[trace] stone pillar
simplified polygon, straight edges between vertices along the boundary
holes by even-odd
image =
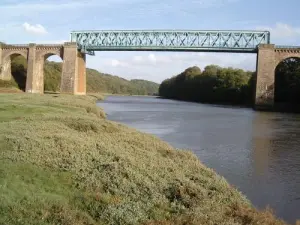
[[[44,57],[40,58],[38,58],[36,57],[35,67],[36,71],[36,81],[35,81],[37,93],[44,93]]]
[[[86,82],[85,55],[77,51],[77,44],[74,42],[66,42],[65,44],[64,42],[63,59],[63,63],[61,83],[61,93],[78,94],[85,94],[86,90],[85,85],[86,87]]]
[[[44,80],[43,71],[41,70],[41,66],[40,62],[37,62],[36,53],[36,44],[30,43],[29,45],[28,54],[28,58],[27,73],[26,88],[26,92],[31,93],[43,93],[44,89]]]
[[[75,90],[75,94],[81,95],[85,95],[86,93],[86,55],[78,51],[77,51],[78,69],[77,86],[77,90]]]
[[[11,80],[12,76],[11,71],[11,61],[10,57],[7,57],[5,60],[3,57],[3,52],[2,45],[0,42],[0,80]]]
[[[4,60],[3,58],[3,60],[0,64],[0,80],[4,80],[8,81],[12,79],[11,68],[11,60],[9,56],[8,58]]]
[[[275,75],[275,49],[273,44],[262,44],[258,46],[258,48],[256,77],[255,98],[254,108],[259,109],[269,109],[273,108],[274,104],[274,97]]]
[[[0,41],[0,67],[2,64],[2,59],[3,61],[2,56],[3,58],[2,51],[2,45],[3,45]]]
[[[67,43],[64,43],[63,56],[62,74],[61,81],[61,93],[66,93],[73,94],[74,92],[74,88],[76,73],[77,73],[76,69],[76,65],[77,61],[76,58],[77,51],[77,47],[76,43],[69,42],[65,42]]]

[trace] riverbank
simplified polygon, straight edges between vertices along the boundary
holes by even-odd
[[[160,97],[157,95],[141,95],[127,94],[120,94],[106,93],[100,93],[104,96],[128,96],[139,97],[143,96],[141,97]]]
[[[200,101],[196,101],[183,99],[171,98],[161,96],[157,96],[157,98],[163,99],[172,100],[183,102],[188,102],[192,103],[205,104],[215,106],[223,107],[238,108],[253,108],[253,105],[249,104],[236,104],[228,102],[216,102]]]
[[[192,152],[175,149],[168,144],[151,135],[145,134],[117,123],[105,120],[105,113],[94,104],[100,96],[42,95],[23,94],[0,94],[0,145],[1,149],[0,158],[0,224],[36,224],[176,224],[286,224],[275,219],[269,211],[259,212],[252,207],[250,202],[234,188],[212,170],[204,166]]]
[[[261,107],[256,107],[250,104],[235,104],[231,103],[213,102],[202,102],[189,100],[185,100],[173,98],[168,98],[160,96],[157,96],[157,98],[164,99],[173,100],[177,101],[194,103],[211,105],[211,106],[227,108],[245,108],[252,109],[256,111],[271,112],[287,113],[294,114],[299,114],[300,112],[300,105],[296,104],[282,103],[275,103],[273,107],[271,108],[265,107],[259,108]]]

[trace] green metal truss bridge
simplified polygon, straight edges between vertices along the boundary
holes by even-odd
[[[190,30],[101,30],[97,31],[75,31],[71,32],[71,42],[76,42],[80,51],[93,55],[95,51],[173,51],[196,52],[225,52],[248,53],[256,53],[258,44],[270,44],[270,31],[212,31]]]

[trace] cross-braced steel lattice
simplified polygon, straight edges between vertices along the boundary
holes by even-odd
[[[171,30],[167,31],[151,30],[102,30],[98,31],[75,31],[71,32],[71,42],[77,42],[78,48],[84,51],[200,51],[223,52],[256,52],[259,44],[270,44],[270,33],[267,31],[181,31]]]

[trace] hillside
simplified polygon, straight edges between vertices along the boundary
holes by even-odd
[[[87,92],[92,93],[107,93],[118,94],[141,95],[154,95],[158,94],[159,84],[150,81],[142,80],[126,80],[126,79],[108,74],[101,73],[96,70],[87,68]],[[0,87],[17,87],[23,90],[25,89],[26,77],[26,70],[27,68],[25,59],[22,57],[17,57],[12,60],[12,73],[14,78],[10,81],[0,81]],[[44,68],[45,78],[45,82],[44,86],[46,91],[52,91],[56,92],[59,91],[60,85],[62,67],[62,63],[52,62],[46,61]]]
[[[150,81],[142,80],[129,80],[108,74],[98,72],[97,70],[91,69],[87,69],[87,92],[98,92],[105,93],[120,94],[143,95],[153,95],[158,93],[159,84]]]
[[[130,82],[140,88],[145,91],[148,91],[150,93],[158,93],[158,89],[159,85],[157,83],[150,81],[143,80],[139,79],[132,79]]]

